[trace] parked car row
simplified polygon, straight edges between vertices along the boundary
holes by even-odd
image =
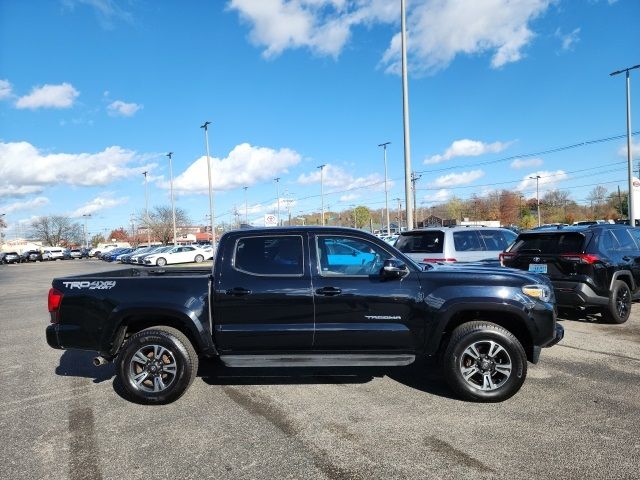
[[[68,249],[61,247],[45,247],[41,250],[27,250],[21,253],[15,252],[0,252],[0,264],[24,263],[33,262],[46,261],[63,260],[88,258],[88,254],[89,250],[84,248],[78,249]]]
[[[488,266],[513,268],[543,275],[552,281],[556,303],[559,309],[574,309],[602,314],[603,320],[609,323],[623,323],[629,318],[633,301],[640,299],[640,230],[627,225],[604,222],[583,222],[572,226],[555,224],[541,227],[516,234],[510,230],[501,228],[477,227],[426,228],[401,233],[395,244],[396,248],[420,264],[451,264],[463,262],[479,262]]]
[[[125,247],[110,249],[106,252],[96,256],[106,262],[119,262],[125,264],[153,266],[164,266],[169,264],[190,263],[192,262],[199,263],[213,258],[213,251],[211,246],[195,245],[180,245],[176,246],[172,245],[156,245],[152,246],[142,246],[135,248],[129,247]]]

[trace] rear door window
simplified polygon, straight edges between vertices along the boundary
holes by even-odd
[[[633,239],[629,233],[629,231],[625,229],[619,229],[610,231],[617,241],[618,245],[618,251],[627,252],[636,250],[637,248]]]
[[[234,255],[233,264],[234,268],[243,272],[255,275],[282,276],[302,276],[304,271],[303,266],[303,249],[302,236],[272,236],[250,237],[241,238],[237,240]]]
[[[543,234],[526,234],[520,235],[511,249],[510,252],[553,254],[582,253],[584,247],[585,237],[581,233],[573,232],[561,232],[563,233]]]
[[[444,236],[444,232],[439,230],[435,230],[431,231],[413,232],[412,233],[400,235],[397,240],[395,246],[398,250],[404,253],[443,253]]]
[[[454,245],[456,251],[484,251],[485,249],[484,244],[482,243],[477,231],[475,230],[461,230],[453,233]]]

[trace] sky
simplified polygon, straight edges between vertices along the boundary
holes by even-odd
[[[232,0],[228,1],[76,0],[0,0],[0,212],[5,214],[7,238],[25,234],[34,216],[64,214],[86,223],[91,235],[130,225],[130,219],[145,210],[145,188],[143,172],[147,171],[149,207],[170,205],[168,152],[172,152],[176,205],[187,212],[194,224],[208,224],[208,195],[205,138],[201,125],[208,120],[216,224],[233,222],[235,209],[243,220],[246,202],[249,222],[262,225],[266,213],[276,213],[279,194],[283,220],[289,207],[293,217],[320,210],[320,169],[323,164],[324,207],[336,212],[359,204],[381,209],[385,203],[383,151],[378,145],[388,141],[389,196],[393,209],[404,195],[404,162],[400,57],[400,0]],[[454,196],[465,198],[503,188],[535,197],[535,182],[527,177],[540,174],[540,191],[557,188],[570,191],[572,198],[583,204],[596,184],[613,191],[626,186],[626,104],[624,75],[610,77],[608,73],[640,63],[640,0],[407,0],[411,168],[420,175],[417,185],[417,206],[431,206]],[[632,124],[640,127],[640,68],[631,73]],[[640,136],[631,150],[640,162]]]

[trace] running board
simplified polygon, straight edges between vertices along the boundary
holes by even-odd
[[[382,366],[404,366],[415,362],[415,355],[400,354],[296,354],[294,355],[221,355],[220,359],[227,367],[349,367]]]

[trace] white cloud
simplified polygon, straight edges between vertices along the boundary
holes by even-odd
[[[286,173],[288,168],[298,164],[301,159],[300,155],[296,152],[287,148],[278,150],[262,147],[254,147],[246,142],[235,147],[225,159],[211,158],[212,168],[212,182],[214,191],[235,189],[244,186],[250,186],[256,183],[272,179],[274,174],[282,172]],[[194,161],[186,170],[174,179],[174,188],[183,194],[192,193],[200,194],[208,193],[207,166],[207,157],[203,156]],[[163,182],[161,186],[165,188],[169,188],[168,182]]]
[[[544,13],[555,0],[502,0],[480,1],[456,0],[423,0],[416,3],[408,18],[408,43],[413,73],[431,73],[447,67],[458,54],[474,55],[492,52],[491,65],[494,69],[522,59],[522,50],[531,42],[535,35],[529,28],[530,22]],[[400,72],[400,35],[396,33],[382,59],[382,63],[389,72]]]
[[[471,171],[457,173],[453,173],[441,176],[431,183],[429,184],[433,187],[449,187],[468,184],[484,176],[485,172],[481,170],[475,170]]]
[[[633,158],[638,158],[639,155],[640,157],[640,143],[634,142],[632,140],[631,146],[631,150]],[[618,151],[618,155],[626,158],[627,156],[627,147],[626,142],[624,145],[620,147]]]
[[[434,155],[424,160],[424,164],[434,164],[450,160],[457,157],[463,157],[478,156],[489,153],[496,153],[502,151],[507,148],[510,144],[509,142],[500,142],[486,143],[479,141],[467,139],[461,139],[453,142],[443,154]]]
[[[12,95],[12,86],[10,82],[8,80],[4,79],[0,79],[0,100],[6,99],[11,97]]]
[[[72,217],[80,217],[83,215],[90,215],[102,210],[115,207],[124,204],[128,202],[128,197],[114,198],[110,195],[103,195],[95,198],[85,204],[69,214]]]
[[[431,72],[444,68],[459,54],[474,55],[489,52],[493,54],[491,64],[495,69],[522,58],[522,51],[536,36],[530,28],[531,21],[543,14],[555,0],[500,0],[480,1],[458,0],[416,0],[408,4],[408,41],[412,73]],[[390,24],[397,30],[400,15],[398,2],[387,0],[230,0],[229,8],[238,12],[241,18],[251,26],[250,39],[254,44],[265,47],[263,55],[268,58],[279,55],[286,49],[307,48],[316,54],[337,57],[348,42],[353,28],[360,25]],[[381,61],[388,71],[399,72],[400,46],[400,34],[392,36],[390,44]]]
[[[100,23],[103,28],[108,29],[113,28],[115,20],[122,20],[128,23],[133,22],[133,15],[119,6],[116,0],[62,0],[63,5],[73,11],[77,5],[86,5],[93,8]]]
[[[44,186],[64,184],[82,186],[106,185],[116,180],[130,177],[155,167],[154,163],[138,166],[132,166],[149,159],[148,155],[140,155],[133,151],[114,146],[97,153],[43,153],[28,142],[0,143],[0,196],[19,196],[40,191]]]
[[[540,176],[539,185],[540,191],[545,190],[549,187],[568,179],[569,178],[566,172],[562,170],[558,170],[556,171],[540,171],[534,172],[523,177],[523,179],[520,183],[517,188],[518,191],[533,189],[535,192],[536,184],[536,176]]]
[[[528,168],[538,167],[543,164],[543,160],[541,158],[521,159],[516,159],[510,164],[511,168],[517,169]]]
[[[377,191],[384,190],[384,178],[380,175],[376,173],[364,176],[356,177],[347,172],[342,167],[327,164],[323,172],[323,184],[326,194],[338,191],[361,188],[366,188]],[[296,181],[301,185],[320,184],[320,169],[316,170],[307,174],[301,174]],[[388,180],[388,188],[393,188],[393,182]]]
[[[424,201],[429,202],[437,203],[446,201],[450,197],[451,193],[448,189],[441,189],[437,191],[437,192],[425,195],[423,198]]]
[[[137,111],[143,108],[143,105],[134,103],[127,103],[120,100],[116,100],[107,106],[107,110],[109,115],[114,116],[132,117]]]
[[[346,202],[358,199],[361,195],[354,193],[350,193],[340,197],[339,200],[342,202]]]
[[[72,106],[75,100],[80,94],[70,83],[63,83],[59,85],[51,85],[47,84],[41,87],[34,87],[30,94],[19,98],[16,103],[16,107],[20,109],[57,108],[68,108]]]
[[[560,39],[561,43],[561,47],[562,51],[572,51],[576,43],[580,41],[579,34],[582,29],[577,28],[570,32],[566,34],[562,33],[561,29],[559,28],[555,31],[555,36]]]
[[[28,210],[40,208],[50,203],[49,199],[45,197],[37,197],[30,200],[11,203],[0,207],[0,212],[7,214],[13,213],[17,211]]]

